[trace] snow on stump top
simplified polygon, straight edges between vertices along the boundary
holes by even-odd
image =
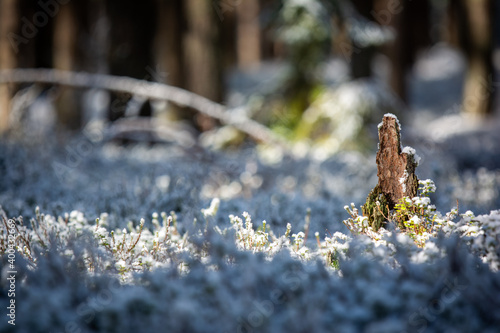
[[[368,217],[370,224],[374,230],[378,230],[382,225],[389,215],[388,214],[403,197],[413,198],[417,195],[418,183],[418,179],[415,173],[419,158],[415,153],[414,149],[410,147],[401,148],[400,132],[401,127],[397,118],[392,114],[386,114],[378,127],[379,143],[379,149],[376,156],[378,183],[370,193],[365,204],[362,208],[364,215]]]

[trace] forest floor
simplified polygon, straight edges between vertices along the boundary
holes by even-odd
[[[84,133],[72,138],[37,138],[37,142],[26,133],[24,146],[8,140],[0,141],[0,205],[6,217],[2,229],[2,250],[7,249],[7,229],[22,234],[14,264],[3,255],[0,267],[4,278],[13,264],[17,270],[17,327],[0,320],[1,332],[38,332],[78,330],[85,332],[132,332],[168,330],[175,332],[393,332],[496,331],[500,321],[499,308],[500,227],[500,197],[500,128],[496,120],[474,125],[457,112],[463,61],[449,49],[436,47],[421,57],[410,77],[410,106],[402,120],[402,144],[413,146],[422,159],[416,173],[422,179],[433,178],[438,188],[430,198],[442,214],[436,215],[448,237],[431,237],[425,246],[418,247],[408,235],[388,232],[372,238],[351,232],[343,221],[353,217],[344,208],[352,202],[359,208],[377,182],[375,151],[367,155],[352,151],[341,152],[323,161],[286,156],[278,163],[265,163],[253,145],[230,151],[213,151],[169,145],[122,145],[111,142],[100,144]],[[277,66],[265,64],[259,73],[234,80],[228,104],[237,105],[252,88],[252,82],[271,83]],[[345,64],[337,60],[329,62],[327,73],[345,75]],[[2,277],[0,303],[6,309],[8,284]],[[459,202],[455,223],[447,214]],[[9,227],[18,216],[17,228]],[[332,76],[332,84],[342,81]]]

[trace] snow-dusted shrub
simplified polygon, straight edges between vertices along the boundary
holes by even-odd
[[[406,231],[388,228],[372,234],[363,227],[362,218],[347,229],[342,222],[342,203],[347,198],[363,198],[369,190],[369,180],[376,172],[358,155],[341,155],[323,163],[290,160],[278,166],[268,167],[256,161],[255,155],[204,154],[195,157],[172,149],[130,147],[129,151],[112,145],[96,147],[61,176],[53,161],[66,163],[65,155],[46,147],[22,147],[0,143],[0,201],[3,211],[0,229],[1,274],[0,287],[0,307],[7,307],[9,259],[7,254],[9,225],[15,224],[16,327],[0,320],[0,332],[148,332],[152,331],[193,332],[332,332],[390,332],[493,331],[500,325],[499,308],[499,236],[500,210],[477,216],[471,212],[455,216],[442,215],[425,200],[408,202],[409,220],[415,215],[443,221],[425,240],[420,248]],[[224,200],[210,200],[214,195],[223,193]]]
[[[483,215],[476,218],[473,212],[469,211],[461,215],[461,219],[457,223],[455,220],[458,215],[458,207],[443,215],[437,211],[435,206],[431,204],[429,195],[437,190],[433,180],[420,180],[419,196],[410,199],[406,197],[402,198],[395,208],[386,218],[386,227],[394,228],[397,233],[410,237],[419,248],[434,247],[426,242],[431,241],[441,233],[447,236],[455,234],[467,239],[473,250],[481,257],[483,261],[489,264],[492,270],[498,271],[500,262],[498,254],[500,252],[498,244],[500,243],[500,224],[498,220],[500,211],[493,211],[488,215]],[[347,206],[343,207],[352,216],[343,222],[354,235],[366,235],[376,244],[388,244],[387,239],[394,231],[390,232],[384,227],[376,231],[369,225],[367,216],[360,215],[355,205],[351,203],[351,207]]]
[[[271,257],[238,249],[233,238],[234,234],[222,236],[212,230],[195,241],[207,257],[186,255],[182,258],[189,270],[181,272],[173,265],[133,275],[127,283],[121,282],[118,276],[97,270],[93,272],[84,269],[85,253],[96,251],[94,244],[75,239],[66,248],[76,255],[72,258],[54,248],[37,258],[37,269],[30,268],[30,263],[18,256],[19,304],[15,332],[146,332],[150,331],[191,332],[219,331],[224,332],[329,332],[338,330],[344,332],[365,332],[492,331],[500,322],[498,311],[492,310],[499,307],[500,275],[492,271],[473,254],[458,237],[436,239],[434,250],[441,254],[423,262],[410,261],[412,253],[411,240],[393,236],[392,243],[397,265],[374,253],[370,254],[369,244],[361,239],[354,240],[343,258],[339,258],[340,275],[334,273],[321,262],[299,260],[286,249]],[[6,332],[13,331],[6,321],[0,321],[0,329]],[[2,273],[7,265],[3,260]],[[2,279],[2,293],[6,286]]]

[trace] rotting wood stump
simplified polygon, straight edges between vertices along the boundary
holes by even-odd
[[[418,179],[415,174],[415,170],[418,164],[418,158],[413,148],[409,147],[402,149],[401,145],[400,134],[401,128],[397,117],[392,114],[385,114],[378,128],[379,142],[379,148],[376,156],[378,183],[368,196],[366,202],[362,207],[363,215],[368,217],[370,224],[375,231],[379,229],[388,217],[390,212],[403,197],[413,198],[417,195],[418,185]]]

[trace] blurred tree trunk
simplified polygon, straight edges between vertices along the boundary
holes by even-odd
[[[450,4],[451,40],[457,41],[460,47],[463,51],[467,60],[467,70],[465,79],[462,106],[465,113],[471,114],[477,116],[483,116],[492,113],[494,70],[492,55],[493,55],[493,18],[494,10],[493,1],[489,0],[452,0]]]
[[[186,22],[186,29],[183,41],[183,48],[185,63],[185,70],[186,88],[195,93],[217,102],[222,101],[223,95],[222,72],[222,65],[220,61],[219,47],[219,29],[220,21],[214,8],[212,0],[183,0]],[[209,119],[204,116],[199,116],[197,122],[201,130],[205,130],[213,127],[213,120]]]
[[[183,0],[186,18],[186,31],[184,37],[185,72],[187,87],[190,91],[201,95],[215,101],[222,101],[222,75],[220,63],[218,61],[218,32],[219,22],[213,7],[211,0]]]
[[[373,16],[379,24],[384,25],[391,26],[394,30],[396,34],[394,41],[386,47],[386,53],[390,60],[391,64],[390,85],[393,90],[403,101],[407,101],[407,86],[406,77],[408,69],[413,65],[418,49],[430,44],[430,35],[429,31],[430,21],[430,6],[428,0],[412,1],[406,1],[402,2],[391,0],[374,0],[374,4],[372,12]]]
[[[158,24],[156,29],[155,50],[156,61],[158,65],[158,70],[167,72],[165,76],[159,75],[154,80],[178,87],[185,88],[186,86],[185,76],[183,74],[184,63],[182,45],[182,35],[184,28],[183,11],[182,0],[168,0],[170,1],[157,0],[157,20]],[[166,112],[162,113],[167,119],[172,120],[181,119],[185,116],[183,108],[179,107],[175,104],[169,103]]]
[[[273,60],[277,57],[282,56],[282,45],[277,46],[276,39],[274,36],[273,28],[271,23],[273,14],[276,10],[276,6],[277,2],[274,0],[259,0],[260,8],[260,14],[262,18],[261,45],[261,59],[271,59]]]
[[[236,41],[238,65],[240,68],[245,69],[255,65],[259,64],[261,55],[261,40],[260,35],[261,31],[260,27],[259,16],[260,9],[259,0],[248,0],[240,2],[236,7],[237,19],[237,34]]]
[[[52,31],[50,30],[53,20],[49,18],[48,23],[40,27],[33,26],[33,18],[37,10],[34,2],[30,0],[18,0],[18,9],[17,18],[21,20],[15,33],[18,37],[17,39],[16,52],[17,68],[43,67],[50,68],[52,64]],[[25,17],[25,20],[20,19]]]
[[[156,26],[156,10],[155,1],[151,0],[143,1],[139,4],[134,0],[124,0],[120,1],[110,0],[106,0],[106,11],[110,20],[110,43],[108,51],[108,59],[110,74],[115,75],[127,76],[139,79],[151,80],[153,76],[157,74],[157,69],[152,66],[154,62],[154,41]],[[132,96],[125,94],[117,94],[113,93],[110,109],[110,120],[115,120],[125,115],[128,104]],[[148,100],[139,107],[138,114],[142,116],[147,116],[151,115],[151,106]]]
[[[364,47],[360,47],[356,45],[351,45],[353,46],[349,46],[350,55],[351,59],[350,64],[350,68],[353,79],[368,77],[372,76],[372,64],[373,58],[375,54],[376,49],[374,46]],[[372,13],[373,9],[373,1],[363,0],[351,0],[352,3],[358,13],[362,16],[368,19],[373,19]]]
[[[167,71],[168,75],[165,79],[166,83],[179,87],[185,87],[185,81],[182,72],[183,64],[182,47],[183,15],[182,4],[182,0],[176,0],[164,1],[160,0],[156,2],[158,6],[157,15],[158,23],[156,37],[156,55],[159,66]]]
[[[81,69],[83,64],[83,57],[82,42],[80,38],[81,33],[85,30],[85,20],[84,15],[87,11],[85,9],[85,2],[81,1],[72,1],[64,5],[60,6],[59,11],[55,17],[54,27],[53,48],[53,67],[57,69],[71,71],[77,71]],[[56,101],[56,105],[59,123],[71,129],[77,129],[81,126],[82,112],[82,91],[67,87],[59,87]]]
[[[404,17],[406,16],[405,11],[406,6],[399,2],[396,3],[392,0],[374,0],[372,15],[380,25],[390,26],[394,29],[395,35],[394,40],[387,45],[384,50],[390,61],[391,67],[391,71],[389,75],[389,84],[393,91],[404,101],[406,101],[406,70],[405,66],[406,62],[406,56],[409,51],[404,45],[407,38],[406,34],[407,32]]]
[[[238,64],[237,43],[237,28],[238,20],[236,10],[227,10],[222,13],[222,9],[218,7],[216,2],[213,2],[214,10],[217,9],[218,18],[220,19],[221,23],[219,29],[219,40],[221,45],[220,49],[221,55],[222,71],[233,69]],[[241,5],[243,1],[232,1],[233,5]]]
[[[11,43],[12,33],[17,33],[19,22],[19,2],[16,0],[4,0],[0,2],[0,69],[11,69],[17,67],[16,49]],[[2,84],[0,87],[0,134],[9,128],[10,104],[13,93],[12,88],[7,84]]]
[[[108,51],[110,22],[106,13],[106,4],[105,0],[92,0],[91,5],[87,5],[84,9],[87,17],[87,29],[81,37],[80,50],[84,55],[84,66],[85,70],[91,73],[104,74],[108,74],[109,70],[108,61]],[[82,112],[82,125],[86,127],[88,125],[95,131],[102,128],[107,122],[108,118],[110,92],[106,90],[90,89],[83,94],[87,103],[83,103]],[[88,103],[91,100],[95,101],[99,99],[99,103]],[[82,2],[88,3],[86,0]]]

